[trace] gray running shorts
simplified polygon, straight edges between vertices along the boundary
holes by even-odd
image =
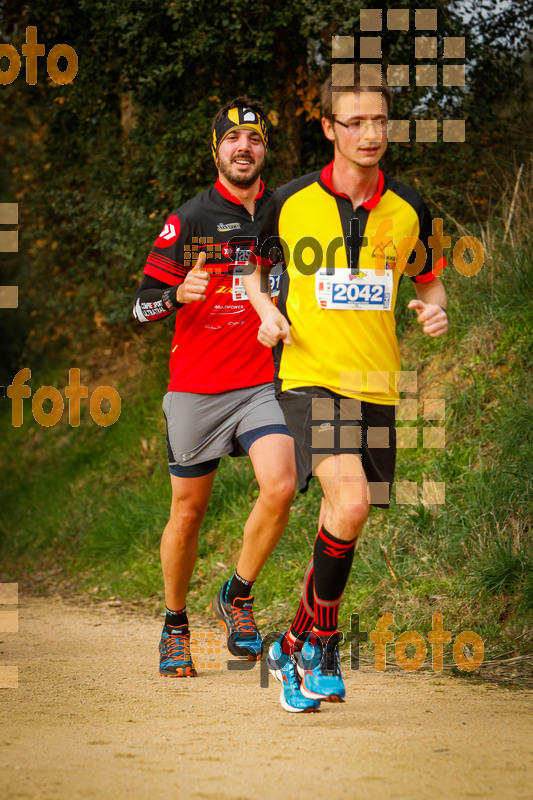
[[[170,473],[182,477],[195,477],[205,475],[217,468],[220,458],[224,455],[239,456],[246,455],[252,443],[263,436],[274,433],[280,433],[290,436],[283,414],[274,393],[273,384],[262,385],[213,394],[203,394],[173,391],[166,394],[163,400],[163,407],[167,428],[167,444]]]

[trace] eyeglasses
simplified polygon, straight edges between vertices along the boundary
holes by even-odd
[[[347,129],[348,133],[352,135],[356,135],[360,133],[362,129],[366,127],[373,126],[381,127],[387,125],[387,121],[384,117],[383,119],[367,120],[358,120],[354,122],[347,124],[340,121],[334,118],[331,122],[339,124]]]

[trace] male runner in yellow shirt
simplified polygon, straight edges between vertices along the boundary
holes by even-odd
[[[325,137],[334,144],[334,161],[323,169],[295,180],[274,192],[261,223],[258,245],[249,262],[260,266],[244,278],[245,288],[262,321],[257,338],[267,347],[274,347],[277,392],[289,429],[294,436],[299,489],[305,492],[311,475],[319,477],[323,495],[319,531],[307,571],[301,602],[290,630],[269,649],[269,669],[282,681],[281,704],[287,711],[315,711],[321,701],[340,702],[346,694],[339,666],[338,609],[352,564],[356,539],[362,531],[372,505],[388,508],[395,464],[395,407],[398,396],[395,380],[401,368],[395,328],[394,309],[400,280],[405,273],[413,280],[417,298],[409,303],[426,333],[434,338],[447,332],[446,294],[439,276],[445,261],[430,245],[434,241],[431,216],[422,198],[415,191],[382,173],[378,166],[387,146],[386,135],[391,96],[388,86],[360,87],[358,65],[354,65],[354,87],[333,87],[329,78],[322,87],[322,124]],[[277,308],[271,302],[265,276],[278,260],[284,265]],[[343,93],[344,113],[333,113],[333,93],[338,90]]]

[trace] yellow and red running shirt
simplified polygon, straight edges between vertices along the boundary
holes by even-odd
[[[384,405],[394,405],[398,397],[395,374],[401,370],[394,312],[399,283],[403,273],[398,267],[402,264],[414,265],[403,270],[416,282],[428,282],[439,276],[446,261],[441,257],[434,263],[428,240],[432,233],[432,217],[421,196],[409,187],[380,172],[378,189],[373,197],[354,210],[348,197],[335,191],[331,185],[332,163],[320,171],[306,175],[283,186],[274,193],[262,221],[257,245],[251,259],[253,263],[269,266],[282,260],[284,268],[281,278],[278,307],[291,323],[291,345],[280,343],[274,348],[277,390],[283,391],[303,386],[322,386],[344,396]]]

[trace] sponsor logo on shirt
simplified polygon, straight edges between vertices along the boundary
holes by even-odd
[[[166,248],[175,243],[179,236],[180,230],[180,223],[179,218],[175,215],[170,215],[166,222],[164,227],[155,243],[154,247],[161,248]]]
[[[241,229],[241,223],[237,222],[227,223],[223,223],[221,222],[217,224],[217,230],[222,232]]]
[[[253,240],[245,239],[235,241],[235,236],[231,241],[220,245],[223,258],[231,259],[235,264],[240,263],[246,264],[250,257],[254,244]]]
[[[250,248],[246,249],[236,248],[235,253],[235,262],[248,262],[250,256],[251,250]]]
[[[241,314],[247,310],[243,305],[239,305],[227,304],[228,305],[215,304],[212,313],[216,313],[220,315],[234,315]]]
[[[390,240],[383,245],[378,246],[372,251],[371,256],[375,260],[383,262],[385,259],[385,269],[396,269],[397,253],[396,248],[392,240]]]

